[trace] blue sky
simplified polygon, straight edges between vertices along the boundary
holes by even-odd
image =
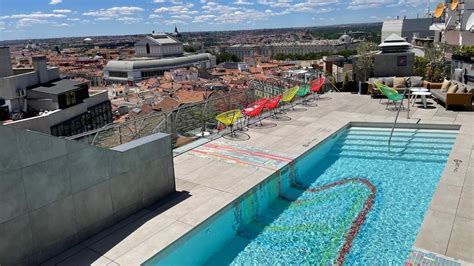
[[[0,40],[79,36],[135,34],[141,34],[154,31],[172,31],[175,23],[181,31],[227,30],[330,25],[336,24],[381,21],[399,16],[416,17],[418,13],[422,16],[427,6],[427,1],[423,0],[231,0],[227,1],[219,0],[197,0],[193,1],[177,0],[0,0]],[[432,1],[431,7],[436,4]]]

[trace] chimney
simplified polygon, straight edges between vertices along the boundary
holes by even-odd
[[[13,71],[11,61],[9,47],[0,47],[0,78],[11,76],[13,75]]]
[[[49,83],[49,77],[48,73],[46,56],[42,55],[38,56],[33,56],[32,59],[32,63],[37,75],[39,84]]]

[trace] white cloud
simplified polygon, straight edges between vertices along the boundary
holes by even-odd
[[[52,13],[70,13],[73,11],[69,9],[56,9],[52,11],[54,12]]]
[[[347,8],[349,9],[356,10],[364,9],[381,7],[382,6],[395,3],[395,0],[351,0],[351,2],[349,3]],[[418,1],[420,0],[416,0]]]
[[[63,14],[48,13],[36,12],[32,12],[34,13],[26,14],[16,14],[8,16],[4,16],[0,18],[5,19],[21,19],[26,18],[37,19],[56,18],[63,18],[67,17]]]
[[[170,6],[168,7],[161,7],[154,10],[154,13],[182,14],[188,14],[186,15],[194,14],[198,13],[198,11],[192,10],[190,9],[194,7],[194,4],[190,3],[187,4]]]
[[[49,4],[52,5],[56,5],[62,3],[62,0],[51,0]]]
[[[193,21],[195,23],[200,23],[205,22],[209,20],[213,19],[217,16],[213,15],[199,15],[201,16],[196,16]]]
[[[18,28],[29,27],[35,24],[46,24],[49,22],[46,20],[31,18],[23,18],[18,20],[16,25]]]
[[[58,24],[53,24],[53,26],[58,27],[66,27],[71,26],[69,24],[65,23],[62,23]]]
[[[144,11],[144,9],[139,7],[129,6],[123,6],[121,7],[114,7],[106,9],[94,10],[89,11],[82,14],[85,16],[101,17],[105,17],[116,18],[125,15],[132,15],[140,13]]]

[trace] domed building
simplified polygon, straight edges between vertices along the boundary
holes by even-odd
[[[350,36],[345,33],[340,37],[339,36],[339,41],[343,43],[351,43],[352,40]]]

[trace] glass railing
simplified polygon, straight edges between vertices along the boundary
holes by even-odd
[[[284,88],[262,82],[252,82],[251,87],[241,91],[228,93],[224,95],[212,96],[208,99],[197,103],[183,105],[175,109],[169,111],[154,113],[125,122],[109,125],[105,127],[66,138],[105,148],[111,148],[139,138],[158,133],[166,133],[172,135],[173,145],[174,148],[187,144],[203,137],[211,138],[219,133],[217,129],[217,122],[215,118],[219,113],[234,109],[243,109],[250,103],[261,98],[270,98],[274,96],[282,94]],[[325,91],[330,90],[330,86],[325,86]]]
[[[188,143],[202,136],[208,136],[217,132],[217,122],[214,117],[219,113],[234,109],[242,109],[250,103],[264,96],[261,92],[257,93],[258,89],[247,89],[243,91],[234,92],[219,96],[212,96],[208,99],[194,104],[188,104],[166,112],[155,113],[118,124],[114,124],[95,130],[66,138],[105,148],[111,148],[129,142],[129,141],[156,133],[165,133],[173,135],[173,144],[175,147],[179,146],[183,143]]]

